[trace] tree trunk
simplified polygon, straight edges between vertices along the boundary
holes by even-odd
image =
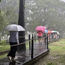
[[[24,6],[25,2],[24,4],[25,0],[20,0],[19,11],[19,17],[18,24],[25,28],[24,17]],[[19,35],[19,42],[20,44],[24,42],[25,42],[25,32],[23,31],[22,33],[20,30]],[[18,51],[24,51],[26,49],[25,44],[26,43],[23,44],[18,46]]]

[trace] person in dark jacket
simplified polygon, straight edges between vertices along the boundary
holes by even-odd
[[[9,42],[10,44],[10,50],[7,56],[8,56],[9,60],[14,60],[17,49],[17,44],[19,43],[18,36],[18,32],[14,31],[11,31],[10,34]]]

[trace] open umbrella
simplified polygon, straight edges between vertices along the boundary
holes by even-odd
[[[57,33],[57,31],[52,31],[52,33]]]
[[[25,29],[21,26],[16,24],[13,24],[6,26],[6,30],[11,31],[25,31]]]
[[[48,30],[48,34],[51,34],[53,32],[50,30]]]
[[[48,33],[48,30],[45,30],[45,33]]]
[[[57,34],[60,35],[60,34],[57,30]]]
[[[44,32],[45,31],[45,27],[43,26],[38,26],[34,29],[37,31],[41,31]]]
[[[60,34],[58,31],[52,31],[52,33],[55,33]]]

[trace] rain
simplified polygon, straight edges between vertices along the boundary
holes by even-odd
[[[29,59],[36,58],[36,56],[42,55],[40,53],[44,52],[45,51],[49,53],[50,53],[50,55],[48,54],[45,60],[44,56],[41,61],[41,59],[39,59],[39,63],[37,60],[35,64],[36,65],[41,65],[39,64],[44,65],[42,64],[46,65],[64,65],[65,62],[62,60],[65,60],[63,57],[64,55],[65,57],[65,53],[63,53],[65,49],[64,44],[65,46],[65,0],[24,0],[26,1],[22,0],[23,1],[25,1],[21,3],[23,4],[21,7],[20,2],[20,0],[0,0],[0,46],[1,50],[0,51],[3,52],[1,51],[5,51],[7,52],[3,54],[3,57],[1,53],[1,58],[0,59],[1,62],[5,61],[6,64],[8,65],[9,63],[8,59],[7,59],[7,55],[10,49],[9,38],[10,38],[10,34],[11,30],[6,31],[6,27],[11,24],[21,25],[25,31],[21,32],[23,31],[16,31],[18,33],[19,45],[17,43],[15,46],[18,45],[18,46],[23,45],[20,47],[22,48],[26,48],[26,51],[22,50],[21,51],[22,54],[18,54],[20,53],[19,46],[18,48],[18,50],[16,54],[17,57],[20,56],[24,59],[23,60],[20,60],[20,57],[17,61],[19,60],[20,61],[22,65],[29,60],[32,61]],[[56,62],[54,64],[52,60],[56,61],[54,59],[58,60],[58,58],[62,58],[63,59]],[[41,28],[35,29],[39,26],[42,27],[42,30]],[[55,59],[54,56],[52,54],[53,53],[55,53]],[[41,39],[39,36],[37,35],[41,35]],[[15,31],[15,27],[14,29],[13,27],[14,30],[12,31]],[[34,52],[33,49],[33,45],[34,47]],[[58,51],[56,50],[58,47]],[[44,27],[46,28],[43,29],[43,27]],[[5,58],[5,59],[4,61],[3,58]],[[7,60],[7,62],[6,62],[5,60]],[[17,62],[16,65],[18,65]],[[40,42],[40,46],[39,44]],[[45,44],[46,42],[46,46]],[[20,9],[21,8],[23,9]],[[47,35],[44,35],[45,34]],[[47,37],[44,37],[45,36]],[[60,48],[61,47],[63,48]],[[59,53],[56,53],[57,52]],[[23,57],[24,55],[24,58]],[[60,61],[60,64],[59,63]]]

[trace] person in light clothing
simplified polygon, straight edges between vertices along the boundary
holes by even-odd
[[[14,60],[17,49],[17,45],[19,42],[18,36],[18,32],[14,31],[10,31],[10,36],[9,40],[10,46],[10,50],[8,54],[9,55],[7,55],[10,60]]]

